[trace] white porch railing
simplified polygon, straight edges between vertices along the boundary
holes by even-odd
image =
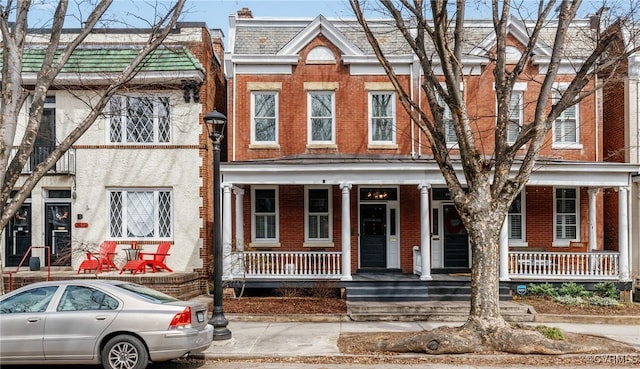
[[[545,279],[592,279],[615,280],[620,279],[619,260],[619,253],[603,251],[589,252],[543,252],[509,251],[509,277],[515,279],[522,278]],[[419,276],[422,272],[420,247],[414,245],[413,252],[413,273]]]
[[[509,251],[509,276],[513,278],[530,277],[536,278],[579,279],[611,279],[615,280],[619,278],[619,253],[615,252],[598,251],[594,252],[541,252]]]
[[[342,277],[342,256],[341,252],[314,252],[242,251],[232,253],[232,275],[234,279],[267,279],[271,278],[276,279],[338,279]]]

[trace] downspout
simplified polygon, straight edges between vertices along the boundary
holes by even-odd
[[[410,153],[411,159],[415,159],[415,144],[414,140],[415,134],[415,123],[410,117],[410,123],[411,145],[411,149]],[[415,88],[414,83],[414,66],[415,62],[411,62],[410,75],[410,83],[411,97],[413,101],[413,99],[415,95],[414,88]]]
[[[236,161],[236,139],[237,133],[236,129],[237,111],[237,86],[236,69],[237,67],[235,63],[233,63],[233,84],[232,82],[233,88],[233,104],[232,108],[233,112],[232,128],[234,133],[232,139],[232,161]]]

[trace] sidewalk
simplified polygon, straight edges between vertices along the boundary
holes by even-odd
[[[346,321],[339,319],[333,319],[329,322],[285,322],[263,321],[244,321],[231,318],[228,327],[232,334],[232,339],[224,341],[215,341],[204,353],[205,357],[218,358],[241,358],[246,359],[272,357],[341,356],[336,343],[341,333],[392,332],[409,332],[432,329],[442,325],[453,326],[461,325],[463,322],[398,322],[384,321],[362,322]],[[640,350],[640,324],[598,324],[568,323],[548,323],[567,332],[594,334],[611,338],[632,345]],[[543,323],[529,323],[535,325]]]

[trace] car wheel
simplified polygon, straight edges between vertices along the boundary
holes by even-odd
[[[148,364],[148,355],[145,346],[138,338],[128,335],[119,335],[110,339],[104,347],[102,351],[101,359],[104,369],[144,369]]]

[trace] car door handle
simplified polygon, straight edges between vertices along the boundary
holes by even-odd
[[[96,316],[96,320],[101,320],[99,321],[105,320],[109,317],[102,315],[98,315],[100,316]]]
[[[27,322],[30,323],[36,323],[40,321],[40,318],[38,317],[30,317],[32,318],[27,318]]]

